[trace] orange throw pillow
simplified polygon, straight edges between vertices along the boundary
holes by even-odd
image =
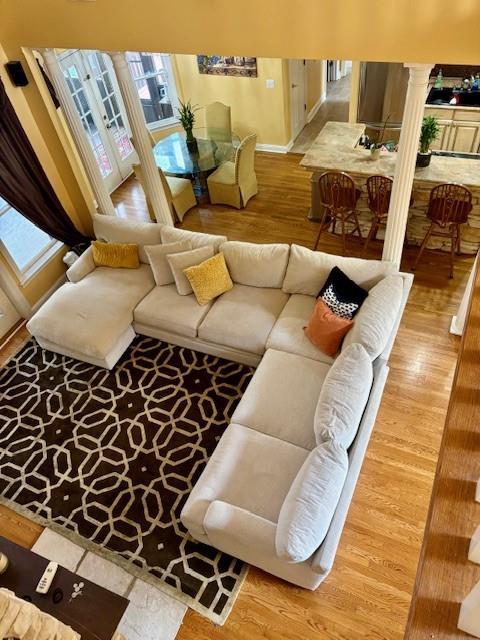
[[[332,312],[322,299],[318,299],[313,312],[304,330],[305,334],[313,344],[327,355],[331,357],[335,356],[339,350],[343,338],[353,325],[353,321],[338,316]]]

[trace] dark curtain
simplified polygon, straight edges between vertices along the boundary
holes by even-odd
[[[88,241],[86,237],[76,229],[68,215],[63,208],[52,187],[25,133],[0,80],[0,196],[11,206],[46,233],[69,246]]]
[[[43,66],[38,58],[36,58],[37,64],[39,68],[52,100],[56,110],[61,106],[56,94],[54,87],[45,71]]]

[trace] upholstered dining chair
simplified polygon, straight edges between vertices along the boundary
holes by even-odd
[[[346,235],[353,235],[356,231],[362,240],[362,236],[356,211],[356,206],[361,194],[361,190],[356,188],[353,180],[346,172],[330,171],[322,174],[319,178],[318,185],[321,205],[325,208],[320,224],[320,228],[314,246],[314,251],[318,247],[322,233],[333,223],[333,232],[338,221],[340,223],[342,240],[343,256],[346,252]],[[354,223],[351,231],[347,233],[346,225]]]
[[[158,169],[170,208],[175,220],[182,221],[187,211],[197,204],[191,181],[184,178],[165,176],[162,170]],[[154,212],[149,198],[146,191],[143,171],[140,164],[134,164],[133,169],[137,178],[142,185],[145,195],[150,216],[152,220],[156,220]]]
[[[431,189],[426,215],[431,222],[422,242],[412,271],[415,271],[429,240],[433,236],[449,238],[451,243],[450,260],[450,279],[454,274],[454,259],[455,253],[460,253],[460,226],[468,222],[468,216],[472,209],[472,192],[464,186],[456,183],[443,183]]]
[[[257,135],[252,134],[243,139],[236,151],[234,162],[228,161],[221,164],[207,179],[210,202],[214,204],[226,204],[238,208],[245,207],[250,198],[258,193],[258,188],[254,165],[254,159]]]
[[[208,137],[217,140],[230,142],[232,137],[231,128],[231,108],[228,106],[218,101],[216,101],[205,106],[205,125]]]

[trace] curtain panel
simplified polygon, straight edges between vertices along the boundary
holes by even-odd
[[[0,196],[11,206],[47,234],[69,246],[87,242],[89,239],[76,229],[73,223],[61,204],[48,179],[34,151],[6,93],[4,85],[0,79]]]

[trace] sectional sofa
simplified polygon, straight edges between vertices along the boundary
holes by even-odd
[[[252,380],[208,464],[192,490],[182,512],[181,520],[195,540],[206,543],[293,583],[312,590],[318,586],[330,571],[376,416],[388,371],[387,364],[413,279],[410,274],[399,273],[391,263],[333,256],[294,245],[229,242],[226,237],[186,231],[163,225],[127,221],[108,216],[95,216],[94,229],[98,240],[139,244],[140,269],[129,270],[95,267],[90,248],[67,271],[68,282],[58,289],[26,325],[41,347],[103,367],[112,368],[138,333],[257,367]],[[193,295],[178,295],[175,284],[156,286],[144,246],[188,240],[192,249],[209,244],[223,252],[234,287],[206,306],[200,306]],[[335,265],[369,292],[337,357],[331,359],[310,343],[302,331],[315,306],[316,296]]]

